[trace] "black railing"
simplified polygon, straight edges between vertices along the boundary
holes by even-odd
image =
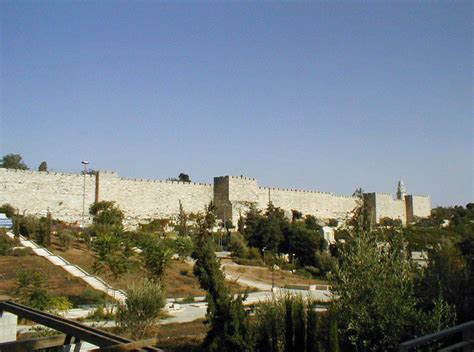
[[[443,340],[455,334],[459,334],[462,336],[460,341],[439,349],[439,352],[457,351],[468,352],[474,352],[474,321],[470,321],[441,331],[417,338],[400,344],[398,351],[401,352],[407,352],[425,345],[443,342]]]

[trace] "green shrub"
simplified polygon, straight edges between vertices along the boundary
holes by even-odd
[[[165,297],[161,285],[150,281],[146,281],[143,286],[131,288],[127,292],[127,298],[125,303],[119,304],[117,308],[117,322],[122,331],[130,334],[133,339],[141,338],[148,335],[152,328],[156,325],[165,301]]]
[[[264,267],[265,265],[262,259],[254,259],[238,258],[234,258],[234,262],[240,265],[255,266]]]
[[[37,218],[31,215],[28,215],[24,216],[16,216],[14,221],[18,223],[18,230],[19,234],[28,238],[35,239],[37,240],[36,235],[37,237],[38,232],[40,229],[40,219]]]
[[[59,311],[63,311],[71,309],[73,305],[69,300],[68,298],[61,296],[50,297],[50,304],[52,309],[55,310]]]
[[[190,237],[188,236],[180,236],[176,238],[174,245],[176,252],[180,257],[181,258],[185,258],[188,256],[190,256],[194,248],[193,243]]]
[[[27,256],[32,254],[32,249],[30,248],[16,248],[14,249],[13,249],[11,254],[14,256],[19,257]]]
[[[11,219],[14,215],[15,214],[15,210],[14,207],[7,203],[0,206],[0,213],[4,213],[6,216],[7,217]]]
[[[110,320],[114,320],[115,318],[115,314],[111,311],[107,309],[102,305],[101,305],[86,317],[86,319],[90,320],[99,321]]]
[[[75,238],[74,234],[69,230],[61,230],[58,235],[61,248],[64,250],[69,248],[71,243]]]
[[[11,255],[12,253],[12,249],[13,245],[11,241],[9,241],[7,237],[4,235],[0,235],[0,256],[4,256]]]
[[[248,247],[245,242],[243,238],[243,236],[238,233],[231,233],[229,243],[229,251],[231,251],[233,255],[234,256],[238,257],[243,258],[247,255]]]
[[[76,296],[70,297],[71,302],[76,306],[81,305],[95,305],[104,304],[105,300],[105,294],[102,292],[94,290],[90,288],[87,288],[82,291],[80,295]]]
[[[252,247],[247,251],[246,256],[247,259],[262,260],[262,257],[258,248]]]
[[[32,270],[27,270],[21,271],[17,274],[17,287],[16,294],[20,303],[24,304],[30,307],[42,310],[47,310],[51,308],[50,297],[46,290],[47,278],[43,273]]]

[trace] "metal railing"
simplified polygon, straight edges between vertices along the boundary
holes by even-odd
[[[474,321],[470,321],[441,331],[417,338],[400,344],[398,351],[401,352],[407,352],[413,349],[426,345],[439,342],[442,342],[442,339],[455,334],[462,334],[461,341],[437,350],[440,352],[456,351],[469,352],[474,352]]]

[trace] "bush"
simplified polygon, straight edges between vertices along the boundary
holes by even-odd
[[[63,311],[71,309],[73,305],[68,299],[68,298],[61,296],[58,296],[50,298],[50,304],[52,309],[55,310],[59,311]]]
[[[60,245],[63,250],[68,249],[71,243],[75,238],[74,234],[69,230],[61,230],[58,236],[59,238]]]
[[[228,246],[229,251],[231,251],[234,256],[242,258],[246,257],[247,251],[248,253],[248,248],[242,236],[238,233],[231,233],[229,243],[229,248]]]
[[[12,244],[5,235],[1,235],[0,238],[0,256],[4,256],[11,255],[13,246]]]
[[[18,217],[17,221],[19,221],[19,233],[23,236],[27,237],[28,238],[35,236],[34,235],[37,231],[39,227],[39,220],[34,217],[29,215],[21,217]]]
[[[71,296],[71,300],[75,306],[82,305],[91,305],[104,304],[105,300],[105,294],[102,292],[97,291],[90,288],[87,288],[82,291],[80,295],[72,297]]]
[[[234,258],[234,262],[240,265],[255,266],[264,267],[265,265],[262,260],[263,259],[254,259],[238,258]]]
[[[174,246],[179,257],[184,259],[185,258],[191,255],[192,252],[194,247],[191,238],[188,236],[178,236],[174,242]]]
[[[14,215],[15,214],[15,210],[14,207],[7,203],[8,204],[2,204],[4,205],[0,206],[0,213],[4,213],[6,216],[7,217],[11,219]]]
[[[107,310],[102,304],[85,318],[89,320],[99,321],[110,320],[114,320],[116,316],[116,315],[109,310]]]
[[[18,273],[17,276],[17,288],[16,292],[19,302],[33,308],[41,310],[47,310],[51,308],[51,304],[50,297],[46,291],[47,277],[43,273],[31,270],[26,270]]]
[[[11,253],[13,256],[20,257],[27,256],[33,253],[31,248],[14,248]]]
[[[160,315],[165,302],[164,294],[161,285],[147,280],[142,286],[132,288],[127,291],[127,298],[124,304],[118,304],[116,317],[118,324],[122,331],[130,334],[133,339],[138,339],[147,336],[151,329],[157,324],[157,320]]]

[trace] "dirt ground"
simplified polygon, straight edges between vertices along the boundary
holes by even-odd
[[[253,280],[270,284],[272,283],[272,273],[271,269],[265,267],[261,267],[229,265],[230,261],[222,261],[225,266],[225,271],[233,275],[239,276],[241,279]],[[308,285],[313,284],[327,284],[323,281],[314,279],[307,279],[287,271],[279,270],[274,270],[274,281],[277,286],[283,287],[288,284]]]

